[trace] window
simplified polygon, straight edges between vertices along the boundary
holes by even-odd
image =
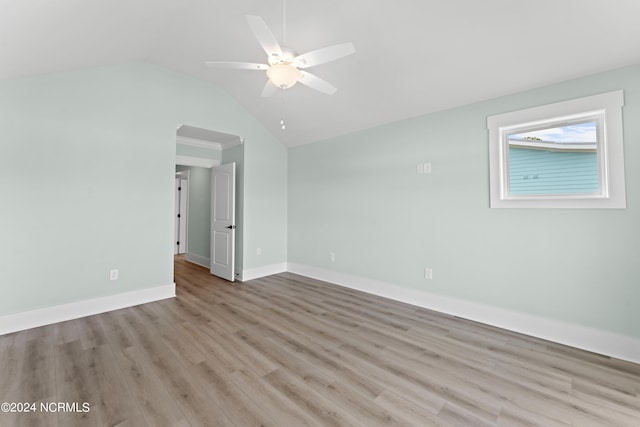
[[[491,208],[626,208],[624,177],[622,117],[623,91],[602,94],[488,117],[490,144],[490,164]]]

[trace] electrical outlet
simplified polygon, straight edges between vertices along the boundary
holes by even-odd
[[[425,279],[433,279],[433,275],[432,268],[430,268],[426,267],[424,270]]]
[[[111,281],[113,281],[118,280],[119,276],[119,270],[115,269],[111,270],[110,271],[110,276],[109,276]]]
[[[432,170],[431,169],[431,163],[427,163],[418,163],[416,167],[416,173],[419,174],[430,174]]]
[[[262,254],[262,250],[261,248],[257,248],[256,253],[259,256],[263,255]]]
[[[330,261],[335,262],[335,254],[334,252],[330,252],[329,256],[330,260]]]

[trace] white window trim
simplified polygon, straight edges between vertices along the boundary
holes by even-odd
[[[492,208],[626,208],[623,141],[622,110],[624,99],[622,90],[610,92],[501,114],[488,117],[490,166],[490,191]],[[508,195],[507,136],[515,130],[572,119],[603,113],[604,121],[602,140],[598,148],[601,194],[589,195],[555,195],[514,197]]]

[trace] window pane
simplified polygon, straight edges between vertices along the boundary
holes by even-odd
[[[597,121],[589,121],[513,134],[509,135],[508,165],[509,169],[509,194],[517,196],[552,195],[595,194],[599,193],[597,146]]]

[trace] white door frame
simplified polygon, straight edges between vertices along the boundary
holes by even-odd
[[[175,185],[175,200],[174,247],[174,254],[182,254],[188,252],[188,206],[189,170],[185,171],[176,172]]]

